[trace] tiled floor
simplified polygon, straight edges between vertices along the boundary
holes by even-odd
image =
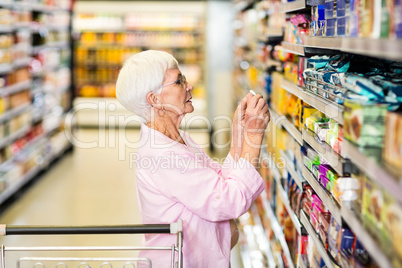
[[[68,154],[51,169],[36,183],[5,211],[0,216],[0,223],[18,225],[97,225],[136,224],[140,223],[135,190],[135,171],[132,163],[132,156],[135,151],[135,143],[139,138],[139,130],[130,130],[123,133],[126,135],[120,135],[115,131],[78,130],[74,135],[79,143],[72,153]],[[69,236],[10,236],[2,238],[0,242],[8,246],[135,246],[141,244],[141,236],[137,235],[71,235]],[[192,137],[199,143],[208,144],[208,134],[193,132]],[[15,267],[14,260],[18,253],[10,253],[6,255],[7,267]],[[117,252],[110,255],[112,257],[134,256],[135,254],[124,252]],[[69,256],[88,257],[88,252],[76,252],[64,255]],[[240,267],[238,255],[234,253],[232,267]],[[94,257],[101,256],[105,253],[90,253]],[[28,253],[29,256],[37,256],[36,253]],[[54,256],[53,253],[44,253],[48,256]],[[124,144],[128,144],[131,148],[127,148]]]

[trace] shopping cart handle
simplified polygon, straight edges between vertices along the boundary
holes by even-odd
[[[0,225],[0,235],[4,236],[7,235],[55,235],[88,234],[138,234],[161,233],[171,233],[171,224],[147,224],[145,225],[122,225],[100,226],[47,226],[11,225]]]

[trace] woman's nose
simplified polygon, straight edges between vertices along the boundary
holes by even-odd
[[[192,85],[188,83],[186,89],[186,91],[192,91],[194,89],[193,85]]]

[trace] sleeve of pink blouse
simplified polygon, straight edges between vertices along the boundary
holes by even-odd
[[[230,171],[223,175],[222,170],[216,171],[192,155],[185,154],[175,155],[176,159],[175,164],[172,169],[158,168],[151,177],[155,184],[165,196],[181,203],[191,211],[202,218],[211,221],[221,221],[236,218],[243,214],[248,210],[252,203],[264,189],[264,182],[257,170],[246,160],[241,158],[237,163],[232,163],[233,165]],[[170,157],[173,154],[169,153]],[[161,157],[168,157],[166,155]]]

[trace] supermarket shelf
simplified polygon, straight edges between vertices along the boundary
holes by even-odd
[[[9,25],[0,25],[0,33],[12,33],[14,29],[13,26]]]
[[[393,60],[402,60],[402,41],[400,40],[379,39],[357,38],[342,38],[342,43],[341,50],[347,52],[388,59]]]
[[[1,149],[8,145],[15,140],[20,138],[26,135],[26,133],[30,130],[31,126],[29,125],[25,125],[27,126],[24,126],[18,130],[14,132],[8,136],[0,140],[0,149]]]
[[[361,38],[339,37],[320,37],[306,36],[303,44],[307,47],[321,48],[323,49],[340,50],[346,52],[387,59],[392,60],[402,60],[402,40],[380,39]]]
[[[340,208],[339,206],[321,185],[314,177],[308,169],[304,166],[303,169],[303,175],[311,186],[315,192],[323,202],[325,205],[329,210],[339,224],[341,224],[342,220]]]
[[[339,175],[343,175],[344,174],[343,170],[344,160],[336,153],[331,149],[330,148],[326,148],[307,131],[309,130],[304,129],[303,128],[302,133],[303,140],[307,142],[316,152],[326,160],[329,164]]]
[[[316,95],[314,95],[304,91],[302,97],[303,101],[307,103],[323,113],[340,124],[343,125],[344,121],[343,116],[343,110],[344,110],[343,106],[339,105],[337,105],[322,98]]]
[[[266,198],[266,194],[264,190],[261,196],[265,198],[262,198],[264,209],[267,214],[267,216],[271,221],[271,225],[272,229],[274,232],[275,236],[280,243],[283,251],[288,263],[290,268],[294,268],[294,261],[292,260],[288,246],[286,242],[284,234],[282,229],[269,202]]]
[[[25,57],[27,58],[16,59],[13,64],[13,68],[19,68],[23,67],[28,66],[31,60],[31,58],[29,57]]]
[[[370,234],[366,231],[362,223],[355,215],[350,209],[345,206],[342,206],[341,212],[344,219],[353,232],[359,239],[371,256],[375,261],[379,267],[385,268],[389,268],[393,267],[389,259],[382,251]]]
[[[402,185],[397,181],[401,181],[402,175],[395,176],[389,172],[383,167],[375,161],[371,159],[361,152],[358,148],[344,138],[342,146],[342,154],[346,157],[350,159],[357,167],[371,179],[380,185],[389,193],[396,199],[402,202]]]
[[[61,41],[59,42],[54,42],[43,45],[35,46],[33,48],[33,52],[31,53],[35,54],[39,53],[41,50],[46,49],[52,48],[59,49],[67,48],[69,47],[69,43],[65,41]]]
[[[297,11],[302,11],[300,10],[306,9],[306,1],[304,0],[297,0],[290,2],[281,4],[280,8],[280,12],[285,13]]]
[[[6,64],[0,64],[0,74],[5,73],[11,72],[13,69],[13,65],[11,64],[4,63]]]
[[[333,268],[337,267],[332,261],[330,256],[329,256],[320,239],[313,228],[304,212],[305,211],[301,211],[301,222],[307,231],[309,235],[313,240],[319,252],[325,263],[327,268]]]
[[[296,96],[300,99],[303,99],[304,93],[302,88],[289,81],[285,80],[287,79],[282,79],[281,87],[290,93]]]
[[[36,166],[30,170],[25,174],[23,176],[19,181],[14,183],[14,184],[8,186],[4,191],[0,193],[0,205],[3,203],[10,197],[14,194],[26,184],[36,176],[37,176],[44,166]],[[51,157],[49,159],[48,163],[45,163],[48,165],[54,161],[57,158],[71,147],[70,143],[69,146],[67,146],[60,151],[55,154]]]
[[[296,128],[286,117],[287,116],[277,114],[276,112],[271,109],[270,108],[270,112],[272,116],[274,119],[274,124],[280,126],[281,126],[286,129],[289,134],[301,145],[303,145],[303,143],[302,134]]]
[[[38,166],[36,166],[30,170],[17,182],[13,184],[8,186],[0,195],[0,204],[1,204],[5,201],[11,196],[15,193],[27,183],[32,179],[41,171],[42,167]]]
[[[19,155],[26,150],[32,146],[33,146],[39,142],[41,140],[45,138],[48,133],[42,133],[24,145],[25,146],[16,153],[16,154],[6,161],[1,164],[0,167],[0,171],[2,171],[18,158],[18,154]]]
[[[290,174],[293,179],[294,179],[300,190],[303,190],[303,183],[305,180],[295,169],[295,167],[293,163],[286,152],[285,151],[281,151],[281,155],[284,160],[286,168],[286,169]]]
[[[305,57],[304,46],[300,44],[296,44],[288,42],[282,42],[282,46],[284,50],[288,51],[290,53],[300,55]],[[296,0],[295,2],[297,2]]]
[[[259,247],[266,255],[268,259],[269,265],[269,267],[275,268],[276,266],[270,245],[270,241],[269,243],[267,236],[265,234],[263,226],[261,220],[260,216],[258,214],[257,209],[254,204],[253,204],[250,209],[253,217],[254,223],[255,224],[254,229],[257,229],[257,232],[261,234],[261,235],[256,236]]]
[[[29,103],[25,103],[27,104],[20,105],[20,106],[13,109],[9,111],[3,112],[5,113],[0,114],[0,123],[8,120],[26,111],[31,108],[31,104]]]
[[[291,209],[288,196],[287,194],[281,185],[279,187],[279,195],[282,200],[293,223],[295,228],[299,234],[300,236],[301,234],[301,225],[296,215],[292,209]]]
[[[268,28],[266,32],[266,36],[269,38],[270,37],[281,37],[283,36],[283,32],[284,32],[283,28],[275,28],[269,27],[271,28]]]
[[[340,49],[342,45],[342,39],[344,38],[336,37],[322,37],[306,36],[304,39],[304,45],[310,47],[320,48],[327,49],[331,49],[340,50]]]
[[[2,89],[0,89],[0,96],[3,96],[13,94],[24,90],[30,88],[32,81],[33,80],[30,80],[26,81],[20,82],[10,86],[8,86]]]

